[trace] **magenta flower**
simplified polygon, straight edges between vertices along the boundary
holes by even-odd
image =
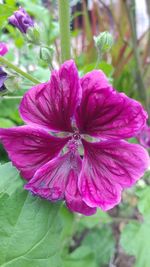
[[[15,11],[13,15],[10,17],[9,18],[9,23],[16,27],[21,31],[19,32],[26,33],[28,29],[28,28],[33,27],[34,27],[34,23],[32,19],[26,11],[21,7],[16,11]]]
[[[59,71],[53,71],[51,77],[50,81],[36,86],[30,89],[24,96],[20,106],[20,113],[23,119],[28,125],[9,129],[0,129],[0,136],[4,146],[8,152],[10,158],[15,166],[21,171],[21,175],[29,182],[24,187],[34,194],[51,201],[65,200],[68,208],[73,211],[88,215],[94,214],[97,207],[106,210],[110,209],[119,203],[121,199],[121,193],[123,189],[130,187],[142,176],[149,165],[149,157],[147,152],[139,145],[131,144],[126,141],[122,140],[137,135],[146,123],[147,115],[140,103],[127,97],[125,94],[116,92],[111,86],[103,73],[99,70],[95,70],[87,74],[80,79],[75,65],[72,59],[62,65]],[[56,134],[50,134],[50,131]],[[95,141],[92,142],[94,136]]]
[[[0,56],[4,56],[8,51],[8,48],[6,44],[2,42],[0,42]]]
[[[146,148],[150,148],[150,128],[147,124],[141,131],[138,135],[137,138],[139,140],[140,144],[144,146]]]

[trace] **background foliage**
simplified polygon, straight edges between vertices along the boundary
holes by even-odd
[[[24,182],[15,168],[11,164],[4,149],[0,145],[0,266],[5,267],[113,267],[150,267],[150,261],[149,247],[150,241],[150,176],[148,172],[133,189],[124,192],[122,204],[106,213],[99,211],[92,218],[70,213],[62,203],[53,204],[35,197],[23,190]],[[120,1],[116,4],[106,5],[104,1],[94,1],[93,8],[89,11],[85,1],[70,1],[72,16],[71,28],[72,44],[72,54],[78,66],[81,76],[96,66],[97,53],[94,45],[93,36],[105,30],[111,31],[114,38],[114,44],[112,50],[104,56],[98,67],[104,71],[113,85],[120,91],[124,91],[128,96],[136,98],[144,105],[148,112],[150,111],[150,35],[148,30],[139,37],[137,37],[135,18],[135,1]],[[0,4],[0,40],[9,44],[9,52],[6,56],[7,59],[20,67],[26,72],[31,74],[41,82],[49,80],[50,72],[48,63],[39,56],[41,47],[51,47],[55,52],[51,54],[54,67],[58,67],[60,63],[60,48],[57,1],[25,0],[5,0],[4,4]],[[18,112],[18,108],[22,95],[32,86],[31,82],[25,79],[6,67],[10,77],[7,82],[7,93],[0,96],[0,127],[10,127],[23,124]],[[23,6],[29,14],[33,17],[39,28],[44,43],[36,46],[31,43],[16,29],[9,24],[7,19],[19,5]],[[138,142],[135,138],[130,142]],[[149,0],[147,6],[149,11]]]

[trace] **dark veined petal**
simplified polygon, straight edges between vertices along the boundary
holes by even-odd
[[[58,154],[67,142],[68,142],[69,138],[60,138],[49,135],[45,130],[41,129],[35,129],[31,127],[27,126],[22,126],[20,127],[16,127],[8,129],[0,129],[0,140],[3,144],[7,152],[9,157],[13,164],[21,173],[22,177],[28,180],[32,178],[35,173],[39,168],[50,160],[54,157],[58,155]]]
[[[87,205],[82,199],[81,195],[78,188],[78,176],[77,178],[73,171],[69,178],[68,183],[66,188],[65,193],[66,204],[67,206],[71,211],[80,213],[84,215],[88,216],[92,215],[96,213],[96,208],[92,208]]]
[[[102,74],[97,71],[93,76],[93,72],[86,74],[81,80],[81,85],[83,90],[83,94],[81,104],[79,108],[78,106],[76,117],[77,125],[81,133],[87,134],[91,135],[95,137],[106,138],[110,138],[121,139],[128,138],[134,136],[139,133],[145,124],[147,115],[140,103],[128,97],[124,93],[119,93],[112,88],[105,80]]]
[[[134,144],[130,144],[124,141],[105,141],[97,143],[90,143],[84,140],[83,141],[85,154],[82,166],[82,170],[79,179],[79,190],[81,194],[83,200],[91,207],[99,207],[104,210],[110,209],[116,205],[121,201],[121,193],[122,189],[130,187],[142,176],[149,165],[149,156],[147,152],[144,148],[139,145]]]
[[[42,84],[40,84],[30,89],[24,96],[20,106],[20,113],[24,121],[30,124],[39,125],[55,131],[72,131],[71,122],[74,115],[75,110],[80,101],[81,97],[81,88],[76,67],[73,60],[70,60],[63,63],[59,71],[53,71],[49,82]]]
[[[50,161],[43,166],[36,172],[34,177],[30,180],[28,184],[25,185],[25,189],[29,190],[34,194],[49,200],[51,201],[55,201],[59,200],[66,199],[67,204],[68,208],[72,211],[79,212],[86,215],[90,215],[96,212],[95,207],[94,209],[89,207],[82,201],[81,197],[77,188],[77,184],[78,176],[81,170],[82,162],[79,155],[68,152],[62,156],[59,156]]]

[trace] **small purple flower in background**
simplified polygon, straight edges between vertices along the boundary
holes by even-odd
[[[144,146],[146,148],[150,148],[150,128],[147,124],[141,131],[138,135],[137,138],[139,140],[140,144]]]
[[[7,77],[7,73],[0,67],[0,92],[2,92],[6,89],[4,83],[6,81]]]
[[[147,116],[140,103],[128,97],[123,93],[119,93],[112,88],[103,72],[99,70],[91,71],[81,78],[79,78],[77,70],[73,60],[69,60],[62,65],[59,71],[52,72],[50,81],[36,86],[30,89],[24,96],[20,106],[20,113],[22,118],[29,125],[7,129],[0,129],[0,137],[4,146],[8,152],[9,157],[15,166],[20,170],[21,174],[28,182],[24,187],[34,194],[51,201],[65,200],[68,208],[72,211],[78,212],[85,215],[91,215],[95,213],[97,207],[105,211],[110,209],[116,205],[121,201],[121,193],[123,189],[131,187],[142,176],[149,165],[149,157],[147,151],[139,145],[129,143],[123,139],[129,138],[138,134],[145,124]],[[92,136],[96,140],[92,143]],[[49,133],[55,132],[55,136]]]
[[[28,28],[33,27],[34,27],[34,23],[32,19],[25,10],[21,7],[16,11],[15,11],[13,15],[10,17],[9,18],[9,23],[18,28],[22,33],[26,33],[28,29]]]
[[[7,73],[2,69],[4,68],[0,67],[0,93],[4,91],[6,89],[4,83],[5,82],[7,78]],[[8,48],[6,44],[2,42],[0,42],[0,56],[4,56],[8,51]]]
[[[2,42],[0,42],[0,56],[4,56],[8,51],[8,48],[6,44]]]

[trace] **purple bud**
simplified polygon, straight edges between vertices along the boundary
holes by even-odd
[[[10,17],[9,18],[9,23],[18,28],[22,33],[26,33],[28,29],[28,28],[33,27],[34,27],[34,23],[33,21],[26,11],[21,7],[16,11],[15,11],[13,15]]]
[[[4,56],[8,51],[8,48],[6,44],[2,42],[0,42],[0,56]]]
[[[7,74],[0,66],[0,92],[4,91],[6,89],[4,83],[7,78]]]

